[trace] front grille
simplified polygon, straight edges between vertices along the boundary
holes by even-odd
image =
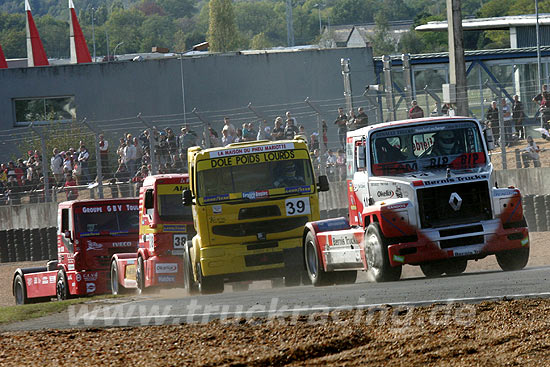
[[[277,217],[281,215],[279,207],[275,205],[271,205],[269,206],[265,206],[251,207],[241,208],[239,211],[238,218],[239,220],[254,219],[268,217]]]
[[[443,230],[439,231],[441,237],[447,237],[470,233],[483,232],[483,226],[481,225],[476,225],[474,226],[462,227]]]
[[[447,240],[442,240],[440,241],[440,245],[441,249],[454,248],[452,247],[466,246],[471,245],[480,244],[484,243],[484,238],[483,234],[478,236],[473,236],[453,239]]]
[[[273,253],[268,253],[249,255],[245,255],[245,265],[248,267],[253,266],[257,266],[277,264],[284,262],[284,257],[282,252],[271,252]]]
[[[220,225],[213,226],[212,230],[213,234],[218,235],[232,237],[256,236],[259,233],[278,233],[292,230],[294,229],[303,227],[308,221],[308,216],[303,216],[301,217],[294,217],[279,219],[241,223],[236,224]]]
[[[418,197],[420,219],[422,228],[435,228],[450,225],[473,223],[492,219],[492,214],[488,183],[486,181],[419,189],[417,193]],[[449,203],[452,193],[458,194],[462,200],[459,210],[454,210]]]

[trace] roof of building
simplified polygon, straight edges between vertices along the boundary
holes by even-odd
[[[531,14],[532,15],[519,15],[498,17],[486,18],[481,18],[463,19],[462,24],[463,30],[482,30],[505,29],[512,27],[536,26],[536,16]],[[446,31],[448,27],[447,21],[431,21],[426,24],[415,27],[415,31]],[[546,14],[539,14],[539,25],[550,25],[550,14],[544,13]]]

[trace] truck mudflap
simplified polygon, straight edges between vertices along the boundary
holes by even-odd
[[[35,268],[17,269],[14,276],[18,274],[22,275],[26,288],[27,298],[56,297],[56,281],[57,271],[47,271],[47,267],[41,267],[39,268]]]
[[[96,295],[110,293],[110,274],[108,270],[98,270],[96,271],[86,271],[80,272],[70,271],[66,273],[67,281],[70,294],[79,296],[90,295]]]
[[[481,258],[504,251],[529,247],[529,237],[528,228],[524,226],[505,228],[499,218],[490,221],[446,228],[417,231],[418,237],[417,241],[392,244],[387,247],[391,266],[399,266],[405,264],[417,265],[422,263],[458,257],[469,259]]]
[[[321,260],[325,271],[342,270],[363,269],[367,268],[364,245],[364,230],[361,228],[350,228],[334,231],[320,232],[315,235],[316,244],[318,248],[318,252],[321,256]]]
[[[171,287],[184,285],[184,273],[183,256],[172,256],[154,256],[147,258],[144,263],[145,271],[145,287],[156,286],[166,286]]]

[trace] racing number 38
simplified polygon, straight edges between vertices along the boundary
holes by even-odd
[[[293,198],[285,200],[286,214],[288,216],[292,216],[306,214],[310,214],[310,208],[309,197],[303,198]]]

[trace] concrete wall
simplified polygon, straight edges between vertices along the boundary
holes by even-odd
[[[37,203],[33,204],[5,206],[0,207],[0,230],[23,228],[40,228],[57,226],[57,203]]]
[[[274,111],[267,107],[257,109],[272,121],[276,115],[283,115],[286,110],[304,109],[310,115],[297,122],[306,124],[306,130],[312,132],[317,123],[312,111],[303,102],[307,96],[314,101],[338,100],[332,103],[321,103],[320,108],[325,114],[332,140],[336,141],[336,130],[332,123],[336,117],[338,105],[344,105],[343,84],[340,62],[340,58],[350,58],[352,71],[351,78],[356,97],[362,95],[365,85],[376,83],[371,48],[362,48],[312,49],[250,54],[216,54],[185,57],[183,61],[186,112],[189,122],[199,122],[190,111],[196,107],[217,129],[221,128],[224,110],[253,115],[246,107],[250,101],[255,107],[289,104]],[[0,71],[0,131],[14,128],[15,118],[13,99],[56,96],[74,96],[78,120],[85,118],[106,130],[114,130],[113,135],[120,137],[126,128],[132,131],[128,120],[112,121],[117,119],[130,118],[135,121],[134,128],[142,127],[135,117],[140,112],[146,116],[154,116],[158,119],[171,114],[159,127],[170,126],[181,126],[183,109],[180,64],[180,58],[146,60],[141,62],[124,61],[108,63],[5,69]],[[10,158],[14,146],[7,143],[0,152],[0,162]],[[365,105],[363,97],[357,97],[359,104]]]
[[[504,187],[513,186],[519,188],[524,195],[527,194],[545,195],[550,194],[550,168],[546,167],[542,167],[540,168],[529,168],[502,170],[496,171],[496,181],[499,187]]]

